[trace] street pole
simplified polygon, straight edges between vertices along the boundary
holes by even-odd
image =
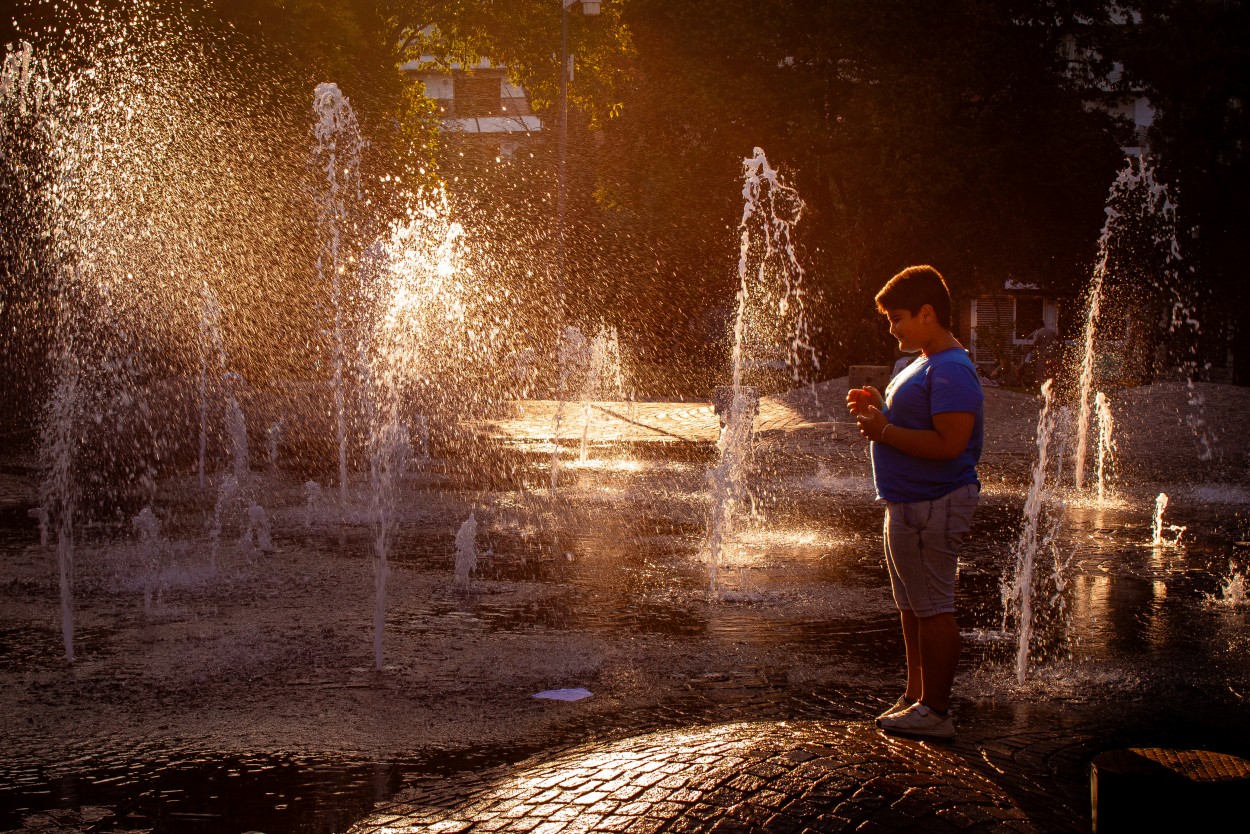
[[[566,175],[568,128],[569,39],[569,6],[573,3],[562,0],[561,68],[560,81],[560,131],[558,147],[557,192],[557,267],[556,271],[557,291],[557,325],[562,327],[564,316],[564,301],[565,243],[564,234],[566,203]]]
[[[555,494],[558,484],[559,458],[559,433],[565,394],[565,369],[561,350],[566,316],[565,281],[565,253],[566,171],[568,132],[568,86],[571,74],[571,64],[569,52],[569,8],[580,3],[583,14],[590,16],[599,15],[600,0],[560,0],[562,5],[559,138],[558,142],[556,252],[555,346],[557,365],[557,408],[554,423],[551,469],[551,494]]]

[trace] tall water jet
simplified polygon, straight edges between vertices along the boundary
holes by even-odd
[[[469,586],[472,572],[476,567],[477,558],[476,541],[478,525],[475,511],[461,525],[455,538],[456,555],[454,576],[456,586],[463,590],[467,590]]]
[[[1165,524],[1164,519],[1165,512],[1169,502],[1169,496],[1161,491],[1156,498],[1154,513],[1152,523],[1152,545],[1156,547],[1170,546],[1175,547],[1180,545],[1181,538],[1188,526],[1180,525]],[[1170,541],[1167,537],[1167,533],[1175,533],[1174,537]]]
[[[305,527],[311,529],[313,525],[314,513],[316,506],[320,503],[322,496],[322,491],[319,483],[310,479],[304,486],[306,500],[305,507]]]
[[[1155,507],[1152,523],[1152,543],[1157,546],[1164,544],[1163,536],[1164,528],[1163,518],[1169,499],[1168,495],[1161,491],[1156,498]]]
[[[749,499],[747,479],[753,452],[754,418],[758,408],[758,391],[743,384],[746,355],[769,356],[780,343],[794,378],[798,380],[802,361],[818,362],[809,342],[801,270],[792,240],[792,226],[800,220],[804,206],[796,190],[785,184],[768,162],[762,149],[756,147],[752,157],[744,160],[743,211],[739,226],[738,284],[731,355],[732,385],[719,445],[721,458],[708,475],[711,505],[707,546],[711,592],[717,592],[719,567],[740,509]]]
[[[322,234],[322,244],[317,261],[318,278],[322,284],[329,283],[334,320],[331,373],[339,467],[340,497],[345,504],[348,496],[347,427],[347,408],[345,386],[346,338],[343,279],[346,260],[341,249],[349,221],[349,198],[360,199],[360,157],[364,144],[349,100],[334,83],[321,83],[315,88],[313,106],[318,119],[314,129],[316,141],[313,160],[321,162],[325,175],[325,184],[318,196],[319,222]]]
[[[1036,429],[1036,458],[1032,472],[1032,478],[1024,507],[1024,526],[1013,548],[1014,572],[1010,577],[1004,575],[1001,593],[1003,604],[1003,629],[1007,632],[1010,619],[1014,619],[1016,628],[1016,646],[1015,669],[1018,682],[1024,684],[1028,673],[1030,657],[1038,627],[1036,601],[1051,598],[1055,605],[1050,613],[1062,618],[1064,614],[1062,592],[1066,583],[1065,562],[1054,546],[1061,522],[1060,514],[1050,511],[1051,505],[1056,503],[1049,480],[1050,444],[1055,433],[1056,419],[1053,410],[1053,381],[1047,380],[1041,388],[1043,403]],[[1052,556],[1053,567],[1050,577],[1053,594],[1041,589],[1038,560],[1049,551]]]
[[[73,594],[74,552],[74,523],[79,491],[75,471],[78,454],[78,425],[80,421],[79,384],[77,368],[67,355],[61,362],[61,374],[54,391],[45,420],[44,435],[41,452],[44,475],[40,485],[41,506],[56,534],[56,539],[62,636],[67,662],[72,664],[74,659],[74,617]]]
[[[206,462],[208,431],[208,419],[210,395],[210,380],[222,380],[226,372],[226,354],[220,324],[220,308],[216,294],[206,281],[201,286],[200,357],[199,395],[200,415],[198,469],[199,483],[202,489],[206,484]]]
[[[146,617],[151,617],[153,598],[160,572],[161,542],[158,521],[150,506],[145,506],[133,520],[132,525],[139,535],[139,550],[144,573],[144,612]]]
[[[253,501],[248,508],[247,523],[242,539],[246,547],[255,549],[266,554],[274,552],[275,548],[272,539],[272,530],[268,515],[261,505]]]
[[[593,400],[615,400],[623,397],[625,386],[621,361],[619,337],[616,327],[603,326],[590,342],[585,379],[582,386],[581,397],[583,404],[583,427],[579,455],[580,462],[588,461],[592,419],[594,411]]]
[[[1074,452],[1074,483],[1079,490],[1084,487],[1088,438],[1092,405],[1091,400],[1094,382],[1096,326],[1100,315],[1111,250],[1111,242],[1120,214],[1116,207],[1119,195],[1130,190],[1136,178],[1132,162],[1118,174],[1109,191],[1105,211],[1106,218],[1098,241],[1098,254],[1094,265],[1088,299],[1082,339],[1082,351],[1078,387],[1079,405],[1077,419],[1077,435]]]
[[[219,548],[225,515],[237,496],[239,489],[239,482],[233,474],[225,476],[220,484],[214,510],[214,514],[210,530],[210,572],[217,573]]]
[[[244,382],[238,374],[228,372],[225,376],[226,387],[225,410],[225,426],[230,443],[233,477],[241,484],[247,480],[250,472],[250,459],[246,420],[239,398]]]
[[[394,534],[394,516],[396,504],[396,492],[405,470],[410,451],[408,432],[399,419],[398,411],[388,404],[378,410],[370,424],[369,439],[370,479],[375,530],[373,557],[375,585],[374,634],[375,669],[379,671],[383,668],[384,657],[383,650],[390,542]]]
[[[276,469],[278,465],[279,451],[285,428],[285,421],[280,419],[272,425],[271,425],[266,434],[266,446],[268,461],[271,469]]]
[[[1097,468],[1097,496],[1100,504],[1106,501],[1109,490],[1110,473],[1113,456],[1116,449],[1114,435],[1114,422],[1108,399],[1104,393],[1100,391],[1096,394],[1095,407],[1098,423]]]
[[[553,446],[549,472],[550,478],[549,490],[553,496],[557,493],[559,481],[560,433],[568,391],[573,388],[574,382],[586,376],[590,360],[590,343],[576,326],[568,325],[563,330],[557,350],[557,370],[556,409],[553,419]]]
[[[1168,335],[1182,334],[1189,340],[1186,356],[1179,365],[1187,381],[1190,412],[1184,420],[1194,433],[1202,460],[1211,459],[1213,437],[1205,415],[1205,407],[1193,381],[1200,371],[1197,360],[1197,337],[1200,326],[1195,316],[1194,303],[1184,290],[1181,269],[1182,259],[1178,237],[1177,208],[1166,187],[1157,181],[1148,160],[1129,158],[1109,190],[1105,210],[1106,217],[1098,242],[1098,253],[1092,273],[1083,332],[1077,393],[1079,402],[1074,449],[1074,483],[1078,489],[1085,489],[1091,430],[1094,417],[1098,328],[1111,279],[1136,281],[1141,291],[1148,284],[1165,299],[1170,312],[1164,319]],[[1156,254],[1158,263],[1149,265],[1150,275],[1113,276],[1113,263],[1120,248],[1136,233],[1141,235],[1143,225],[1149,240],[1145,241]]]
[[[455,325],[464,323],[467,305],[458,247],[465,230],[450,220],[445,194],[431,196],[417,195],[406,221],[393,225],[388,241],[372,250],[367,269],[360,270],[361,336],[357,351],[370,466],[371,506],[375,530],[373,556],[375,588],[374,619],[375,669],[382,670],[389,550],[394,531],[397,494],[412,453],[407,408],[441,363],[464,356],[456,353]]]

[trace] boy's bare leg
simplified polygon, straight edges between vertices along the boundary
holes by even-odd
[[[949,708],[951,691],[962,642],[954,614],[939,614],[925,618],[917,618],[918,641],[920,658],[921,700],[931,709],[944,714]],[[910,676],[911,665],[909,652],[909,692],[911,691]]]
[[[906,651],[907,681],[905,696],[909,701],[914,702],[920,700],[923,692],[922,659],[919,625],[919,619],[910,611],[900,611],[900,615]]]

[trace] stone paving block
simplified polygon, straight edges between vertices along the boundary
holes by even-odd
[[[703,820],[686,816],[675,818],[669,830],[675,834],[701,834],[707,830]]]
[[[633,802],[619,805],[615,809],[615,813],[626,816],[637,817],[643,816],[651,812],[656,808],[655,804],[644,802]]]
[[[532,834],[557,834],[565,829],[567,825],[565,822],[549,821],[539,825],[532,830]]]
[[[935,814],[936,817],[949,823],[957,829],[961,830],[971,828],[978,824],[978,821],[968,814],[962,809],[957,807],[940,808]],[[983,817],[981,821],[986,821]]]
[[[688,807],[683,816],[688,818],[703,821],[709,821],[719,817],[724,814],[725,809],[721,807],[711,805],[701,802]]]
[[[561,803],[549,801],[539,805],[535,805],[530,813],[531,816],[540,819],[547,819],[565,806]]]
[[[628,776],[618,776],[610,780],[606,780],[599,787],[600,790],[610,794],[622,788],[631,784],[631,782]]]
[[[636,796],[636,801],[650,802],[654,803],[669,800],[688,804],[698,801],[702,794],[698,791],[683,789],[672,791],[657,787],[653,787]]]
[[[529,816],[535,807],[534,805],[527,803],[516,803],[503,811],[502,816],[513,819],[517,819]]]
[[[787,759],[796,763],[802,763],[816,758],[816,754],[809,750],[804,748],[797,748],[793,750],[787,750],[782,755]]]
[[[938,796],[922,789],[911,789],[888,807],[892,810],[910,818],[918,818],[930,813],[934,810]]]
[[[1012,808],[997,806],[987,806],[984,811],[994,819],[1000,822],[1018,821],[1027,819],[1023,812],[1016,808]]]
[[[598,779],[606,783],[615,781],[619,779],[627,778],[627,775],[636,772],[636,768],[632,766],[628,768],[623,768],[615,765],[614,767],[602,769],[594,774],[594,778]]]
[[[563,830],[561,834],[586,834],[589,832],[595,831],[602,818],[597,815],[590,815],[584,814],[569,822]]]
[[[595,803],[586,810],[591,813],[595,813],[603,815],[609,815],[615,813],[620,803],[611,799],[606,798]]]
[[[631,834],[653,834],[653,832],[658,832],[670,830],[670,824],[673,819],[671,816],[663,813],[655,813],[646,815],[638,819],[635,823],[634,827],[630,829]]]
[[[741,773],[727,780],[722,787],[728,788],[746,793],[751,793],[758,790],[767,784],[766,780],[748,773]]]
[[[625,785],[614,790],[609,794],[609,798],[619,801],[629,801],[634,799],[644,792],[644,787],[635,785]],[[609,786],[604,786],[605,789]]]
[[[765,761],[756,763],[747,768],[747,772],[755,776],[766,780],[775,778],[790,771],[790,767],[784,767],[772,761]]]
[[[779,811],[800,819],[814,819],[823,813],[829,812],[833,806],[827,802],[814,800],[808,797],[800,797],[792,799],[782,806]]]
[[[690,782],[690,777],[680,773],[670,775],[656,783],[656,787],[671,789],[679,789],[684,787]]]
[[[568,801],[578,805],[582,805],[589,806],[599,802],[605,798],[607,794],[601,791],[591,791],[571,796]]]
[[[529,798],[529,801],[536,804],[540,804],[550,802],[561,796],[563,792],[557,788],[549,788],[534,796]]]
[[[558,803],[550,803],[547,807],[553,808],[550,812],[546,814],[545,819],[550,822],[568,822],[583,814],[585,809],[581,807]]]
[[[765,788],[753,795],[750,799],[751,804],[766,809],[770,814],[777,811],[787,804],[790,798],[787,794],[774,790],[771,788]]]
[[[841,832],[847,832],[852,830],[852,821],[846,818],[835,814],[825,814],[816,818],[816,819],[811,827],[822,834],[841,834]]]
[[[621,832],[629,831],[634,825],[636,821],[636,817],[617,814],[606,816],[596,827],[596,831]]]
[[[797,834],[805,829],[805,827],[801,820],[784,813],[775,813],[768,817],[763,827],[771,834]]]
[[[664,780],[668,775],[660,771],[656,770],[651,772],[643,773],[631,780],[636,785],[644,787],[650,787]]]
[[[648,805],[647,816],[662,816],[667,819],[673,819],[685,813],[688,806],[684,804],[675,802],[662,801]]]
[[[704,794],[702,798],[704,802],[722,808],[727,808],[732,807],[742,802],[745,797],[742,792],[734,789],[726,788],[720,788]]]
[[[915,821],[914,817],[897,811],[887,806],[873,814],[871,821],[890,831],[904,830],[911,827]]]

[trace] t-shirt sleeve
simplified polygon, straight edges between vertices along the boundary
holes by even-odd
[[[930,413],[961,412],[976,413],[981,410],[984,396],[975,369],[961,363],[948,362],[933,368],[931,372]]]

